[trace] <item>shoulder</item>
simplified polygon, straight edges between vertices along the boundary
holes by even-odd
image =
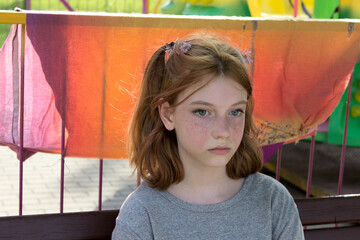
[[[293,198],[287,189],[278,181],[273,178],[263,174],[259,173],[254,174],[249,176],[250,177],[249,182],[250,187],[249,192],[261,202],[266,206],[270,207],[270,209],[273,213],[275,215],[282,213],[290,214],[296,212],[297,212],[297,208]]]
[[[120,215],[119,213],[120,220],[126,218],[126,219],[131,218],[135,218],[139,216],[140,214],[142,218],[143,216],[148,214],[148,210],[147,210],[151,204],[155,201],[156,201],[156,198],[159,198],[159,194],[157,189],[153,189],[149,187],[148,186],[144,181],[137,189],[128,196],[122,205],[120,209]]]
[[[291,197],[291,196],[287,189],[278,181],[271,177],[261,173],[256,173],[249,176],[249,183],[254,190],[254,188],[259,192],[265,192],[269,194],[282,194]]]
[[[266,184],[268,186],[280,187],[281,189],[282,183],[281,185],[278,181],[271,177],[262,173],[258,172],[248,176],[250,177],[253,184]]]
[[[279,182],[271,177],[265,175],[260,173],[252,174],[250,181],[253,185],[252,188],[260,199],[263,199],[262,203],[269,207],[271,213],[273,233],[273,239],[304,239],[301,222],[299,216],[298,210],[293,198],[287,189]]]
[[[134,239],[149,239],[152,235],[152,231],[150,219],[150,215],[148,210],[150,205],[156,199],[158,194],[157,191],[159,190],[149,188],[146,183],[142,183],[135,191],[130,194],[121,206],[119,214],[116,220],[116,226],[113,235],[122,236],[138,236]]]

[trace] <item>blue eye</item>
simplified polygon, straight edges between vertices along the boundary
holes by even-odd
[[[237,109],[230,112],[231,117],[232,116],[239,116],[245,112],[241,109]]]
[[[194,113],[200,116],[205,116],[209,115],[209,112],[206,110],[202,109],[198,109],[192,112],[194,112]]]

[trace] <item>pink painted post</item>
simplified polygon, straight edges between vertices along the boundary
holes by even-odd
[[[23,147],[21,143],[20,150],[20,158],[19,175],[19,216],[23,215],[22,214],[23,198]]]
[[[21,136],[20,145],[20,150],[19,173],[19,216],[23,215],[22,214],[23,198],[23,145],[22,138]],[[20,124],[20,136],[24,135],[23,134],[22,132],[23,130],[23,124]]]
[[[148,13],[149,1],[147,0],[143,0],[143,4],[142,13],[144,13],[144,14]]]
[[[312,136],[311,142],[310,153],[309,159],[308,174],[307,185],[306,198],[309,198],[311,193],[311,186],[312,178],[313,164],[314,156],[315,140],[315,136]]]
[[[99,205],[98,210],[101,211],[102,209],[102,193],[103,177],[103,159],[100,159],[99,162],[99,192],[98,207]]]
[[[70,11],[74,11],[74,10],[66,0],[60,0],[61,3]]]
[[[277,160],[276,175],[276,180],[278,180],[279,182],[280,178],[281,162],[282,146],[278,149]]]
[[[23,138],[24,130],[24,90],[25,92],[24,83],[24,66],[25,44],[25,24],[21,24],[21,67],[20,88],[20,134],[19,138],[20,142],[20,156],[19,177],[19,213],[20,217],[22,215],[23,199],[23,166],[24,158],[23,154],[24,148],[23,144],[24,140]]]
[[[351,75],[348,85],[348,92],[347,101],[346,112],[344,129],[344,133],[342,147],[342,152],[341,157],[340,168],[338,184],[338,195],[341,195],[342,191],[343,180],[344,168],[345,158],[346,150],[346,146],[348,127],[349,114],[350,108],[351,96],[353,77],[353,75]]]
[[[296,18],[298,13],[298,0],[294,0],[293,11],[293,17]]]
[[[61,140],[61,163],[60,182],[60,213],[63,213],[64,205],[64,178],[65,160],[65,126],[64,121],[62,121],[62,125]]]
[[[27,10],[31,10],[31,0],[26,0],[26,8]]]

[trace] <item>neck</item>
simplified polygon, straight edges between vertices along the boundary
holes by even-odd
[[[194,168],[188,169],[184,168],[185,174],[183,182],[185,182],[184,183],[194,187],[211,187],[215,188],[218,186],[222,186],[227,183],[231,180],[227,175],[226,170],[225,168],[218,168],[198,169]]]
[[[201,169],[201,171],[197,171],[195,168],[190,169],[185,169],[185,175],[184,180],[177,184],[174,184],[169,187],[168,191],[175,196],[180,199],[187,202],[197,204],[213,204],[222,202],[227,200],[234,196],[241,188],[245,179],[239,179],[235,180],[228,177],[225,168],[217,168]]]

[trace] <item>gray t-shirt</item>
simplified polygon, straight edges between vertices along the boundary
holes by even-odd
[[[204,205],[192,204],[182,201],[168,192],[150,188],[144,181],[135,192],[129,195],[123,204],[116,220],[116,226],[113,232],[112,239],[164,239],[168,240],[179,239],[247,239],[289,239],[293,240],[304,239],[303,230],[297,208],[292,197],[284,186],[272,178],[260,173],[256,173],[247,177],[241,190],[229,200],[216,204]]]

